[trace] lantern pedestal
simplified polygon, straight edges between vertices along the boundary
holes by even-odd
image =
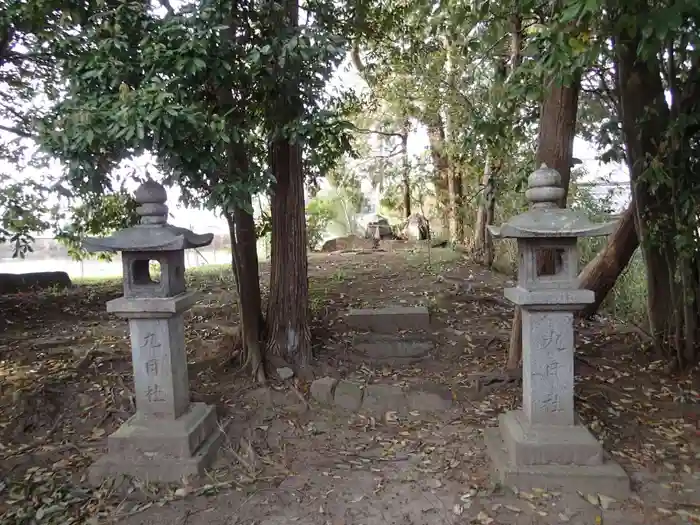
[[[593,291],[573,289],[528,290],[518,287],[505,290],[505,296],[522,308],[523,351],[523,409],[502,414],[499,418],[499,427],[484,432],[489,453],[501,483],[522,488],[561,489],[601,494],[621,498],[629,496],[629,481],[623,469],[615,463],[605,461],[602,446],[588,429],[578,423],[574,408],[574,337],[573,312],[594,301]]]
[[[215,408],[203,403],[190,403],[187,361],[185,346],[183,313],[193,305],[198,295],[194,292],[185,292],[171,298],[119,298],[107,303],[108,311],[128,320],[131,334],[135,397],[137,412],[108,438],[108,453],[90,467],[90,480],[99,484],[103,479],[127,475],[154,482],[177,482],[188,476],[199,476],[213,462],[223,435],[217,424]]]

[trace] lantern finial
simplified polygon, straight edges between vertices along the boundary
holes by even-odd
[[[528,177],[528,188],[525,193],[526,197],[530,204],[531,208],[537,209],[558,207],[558,203],[560,199],[564,198],[565,192],[561,185],[561,176],[556,170],[549,168],[544,163]]]

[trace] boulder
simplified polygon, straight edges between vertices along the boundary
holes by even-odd
[[[20,274],[0,274],[0,294],[10,294],[50,288],[62,289],[71,287],[72,283],[70,278],[66,272],[58,271],[50,272],[39,272]]]

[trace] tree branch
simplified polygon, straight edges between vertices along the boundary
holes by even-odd
[[[394,132],[386,132],[378,130],[365,129],[363,128],[353,127],[355,131],[359,133],[370,134],[375,134],[383,136],[390,137],[403,138],[405,134]]]
[[[17,128],[5,126],[0,123],[0,131],[8,132],[20,137],[31,139],[35,137],[31,134],[23,130]]]

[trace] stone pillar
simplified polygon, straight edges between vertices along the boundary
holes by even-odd
[[[577,421],[574,404],[574,313],[594,300],[593,291],[578,289],[578,254],[576,239],[582,236],[600,235],[609,231],[610,225],[596,226],[572,210],[557,208],[554,203],[561,193],[558,173],[543,167],[530,176],[527,196],[531,203],[531,210],[512,219],[500,228],[491,229],[495,237],[516,238],[518,242],[520,261],[517,287],[505,289],[505,297],[522,309],[523,378],[522,409],[500,415],[498,428],[485,430],[485,440],[495,471],[503,484],[524,488],[559,489],[589,493],[600,493],[619,498],[628,496],[630,490],[628,477],[621,467],[607,458],[600,444],[590,432]],[[556,268],[551,275],[541,272],[537,255],[542,250],[554,251]]]
[[[108,438],[108,453],[90,467],[90,480],[99,484],[103,479],[127,475],[154,482],[179,482],[185,477],[200,475],[213,462],[223,434],[217,426],[215,407],[201,403],[190,403],[190,398],[183,314],[196,302],[197,293],[185,291],[184,262],[184,249],[210,244],[211,236],[197,236],[186,230],[169,226],[166,221],[165,190],[151,181],[140,187],[135,196],[140,205],[141,224],[104,239],[88,239],[85,244],[94,251],[112,250],[122,252],[124,272],[124,296],[107,303],[107,311],[128,320],[130,330],[136,406],[136,413]],[[159,261],[160,273],[154,281],[150,274],[150,261]]]

